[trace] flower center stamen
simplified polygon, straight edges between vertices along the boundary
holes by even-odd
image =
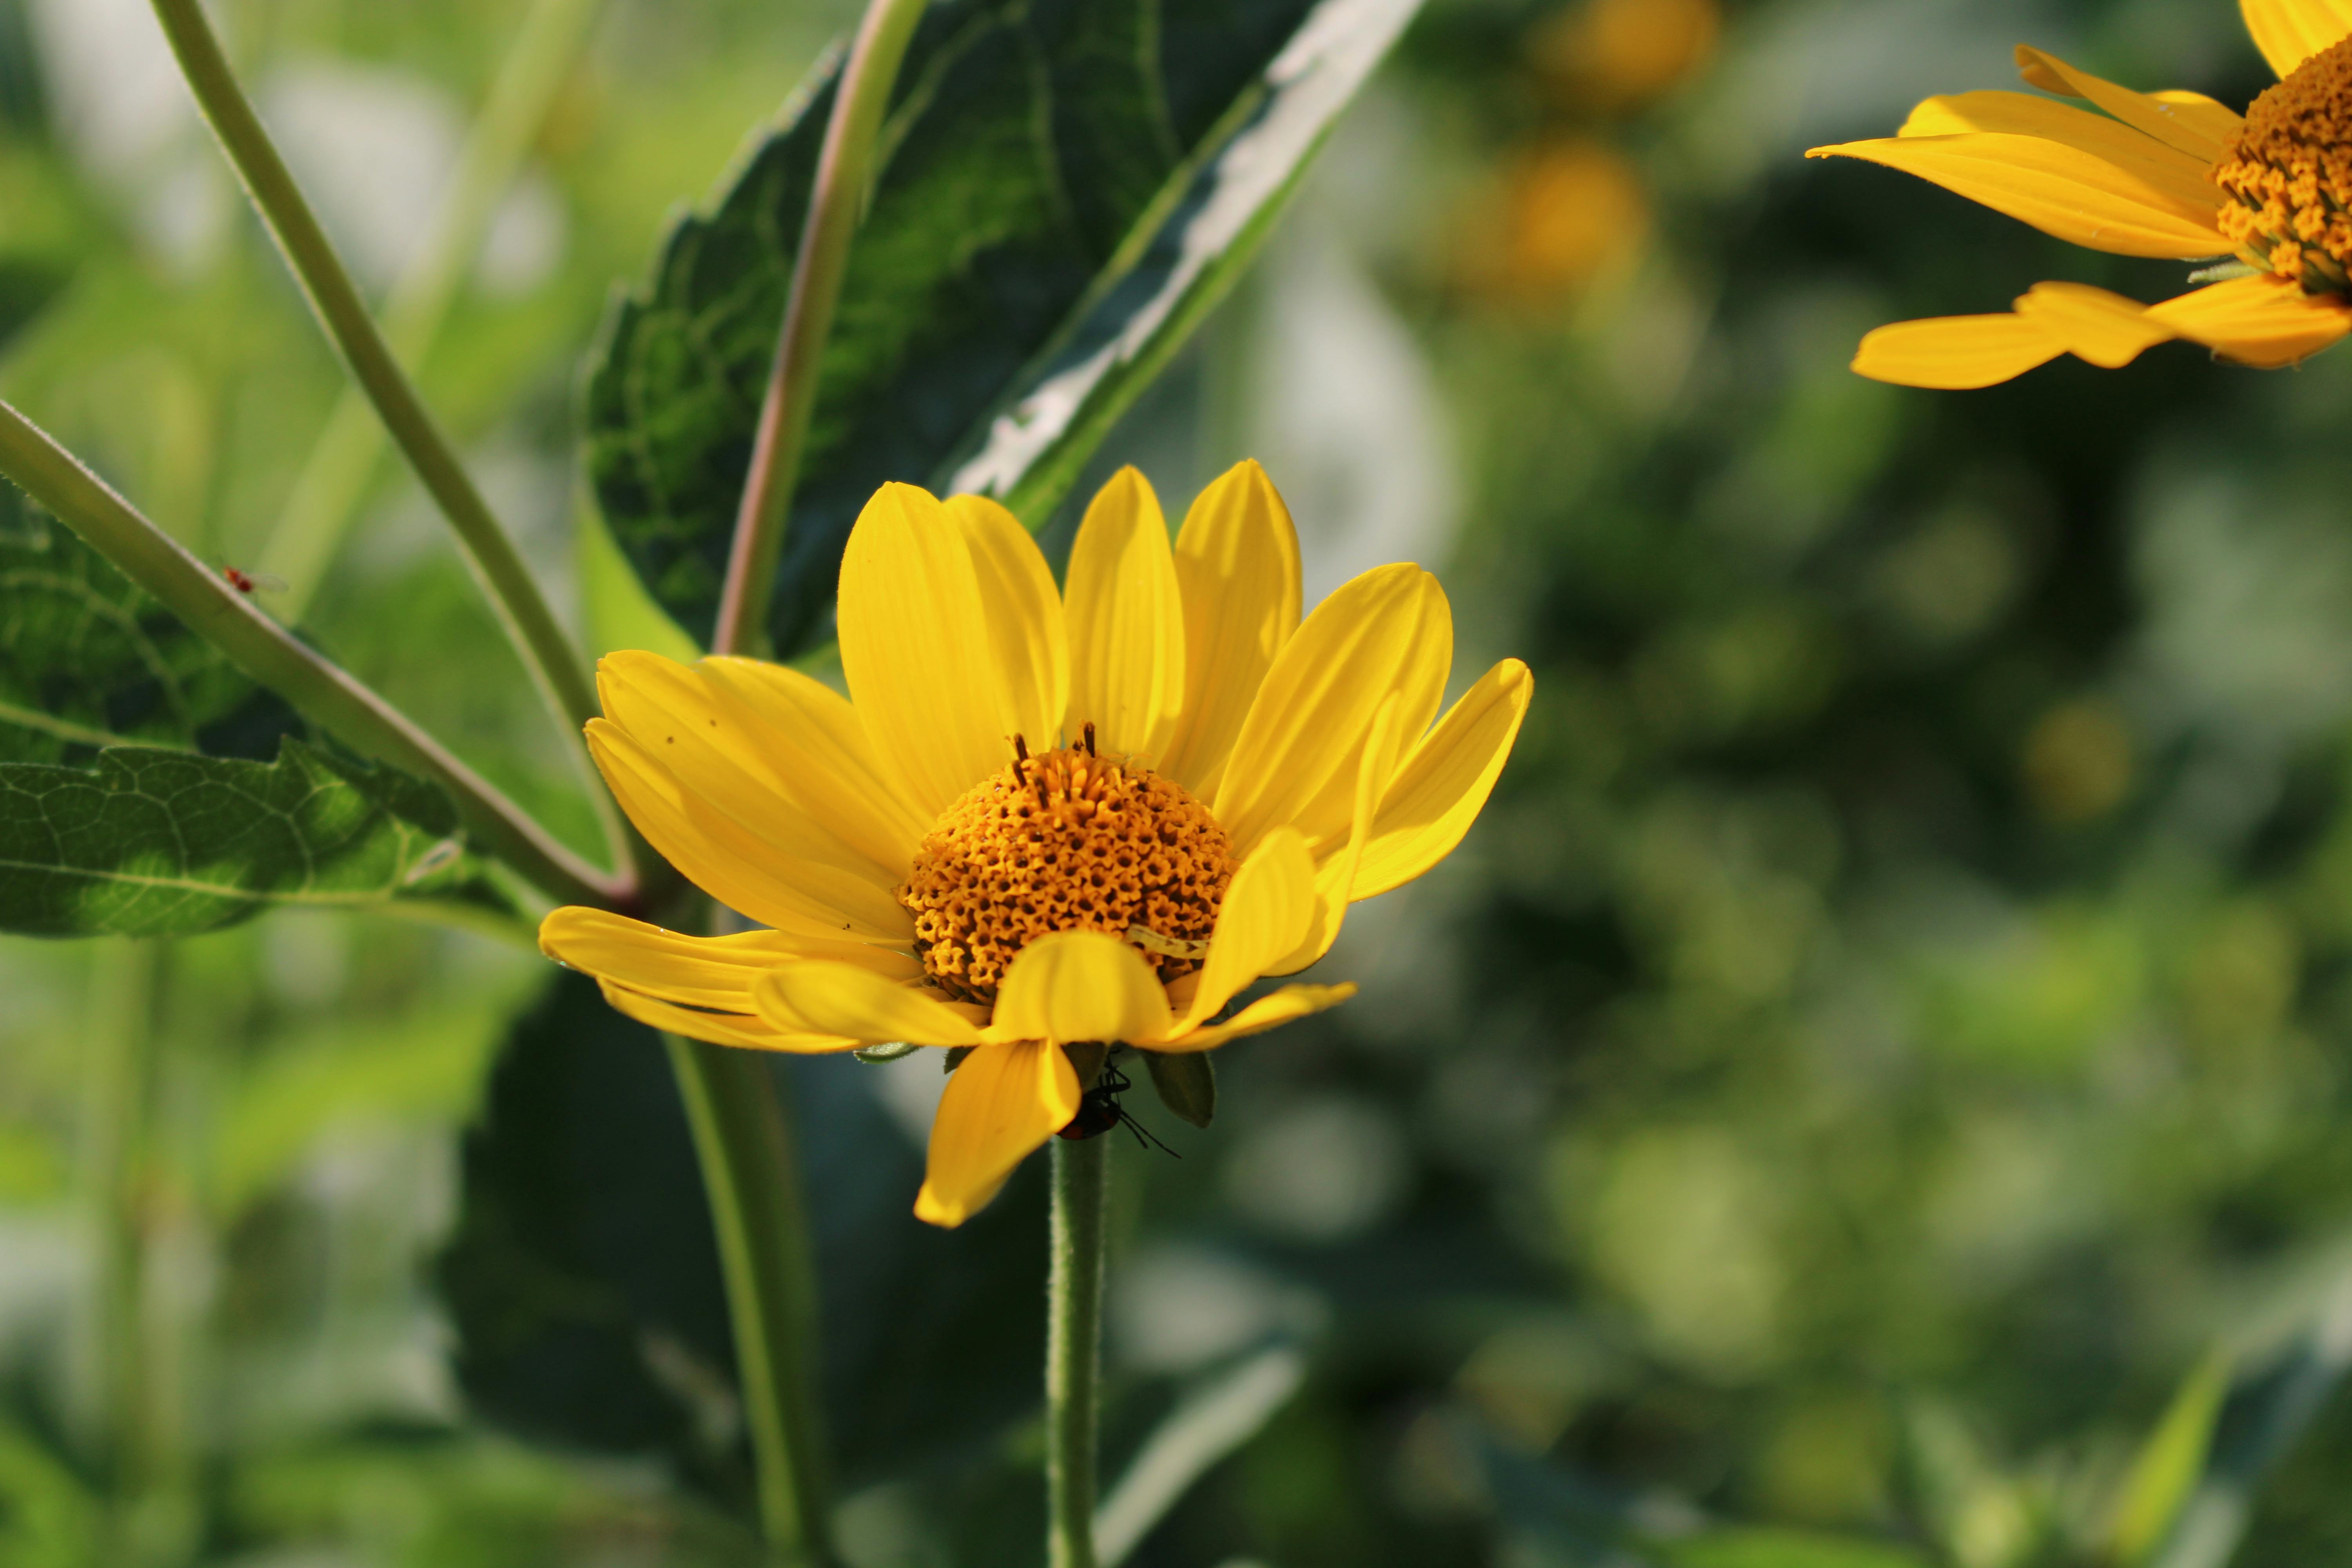
[[[1160,940],[1135,943],[1165,984],[1196,969],[1235,867],[1230,837],[1203,806],[1181,786],[1128,758],[1097,755],[1091,723],[1081,746],[1033,754],[1016,735],[1014,760],[952,804],[920,847],[898,898],[915,918],[915,947],[933,982],[960,1000],[992,1005],[1005,971],[1024,946],[1039,936],[1064,930],[1095,930],[1128,938],[1135,927]]]
[[[2347,275],[2352,275],[2352,38],[2344,39],[2310,58],[2250,105],[2239,140],[2211,173],[2213,182],[2234,198],[2219,214],[2219,228],[2254,263],[2313,293],[2352,294]]]

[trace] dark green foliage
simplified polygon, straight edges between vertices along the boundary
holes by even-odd
[[[482,1121],[465,1143],[463,1212],[439,1275],[459,1336],[457,1375],[478,1413],[512,1430],[578,1449],[663,1454],[708,1489],[741,1505],[749,1458],[728,1413],[735,1374],[721,1281],[691,1140],[659,1035],[606,1007],[592,981],[564,973],[516,1030],[492,1080]],[[1044,1193],[1034,1174],[1016,1179],[987,1213],[950,1233],[912,1218],[922,1156],[877,1104],[862,1077],[877,1069],[842,1058],[775,1058],[778,1088],[794,1101],[823,1280],[827,1415],[845,1483],[902,1474],[992,1436],[1035,1402],[1043,1342]]]
[[[864,500],[890,479],[998,494],[1035,524],[1074,479],[1079,465],[1245,261],[1330,121],[1411,13],[1412,0],[1348,0],[1354,25],[1331,31],[1341,40],[1270,89],[1264,74],[1309,6],[1299,0],[1228,6],[961,0],[933,7],[912,43],[883,141],[888,154],[853,252],[785,542],[770,625],[780,653],[796,652],[824,637],[841,544]],[[709,215],[686,218],[668,237],[650,286],[619,308],[588,384],[589,468],[612,530],[658,601],[697,637],[708,636],[835,76],[828,64],[789,109]],[[1248,137],[1252,157],[1220,165],[1218,156]]]
[[[89,768],[0,762],[0,930],[39,936],[181,935],[218,929],[272,907],[345,908],[398,899],[461,902],[496,912],[509,908],[463,849],[455,812],[439,790],[393,770],[353,763],[289,737],[273,764],[142,747],[108,747]]]
[[[305,733],[300,721],[282,700],[255,684],[212,647],[13,487],[0,483],[0,762],[83,763],[104,745],[134,744],[268,761],[282,737]]]

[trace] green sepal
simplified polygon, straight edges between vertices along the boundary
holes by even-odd
[[[1197,1128],[1206,1129],[1213,1120],[1216,1104],[1216,1087],[1213,1068],[1208,1052],[1160,1053],[1144,1049],[1141,1053],[1151,1081],[1162,1103],[1176,1116]]]
[[[860,1047],[852,1053],[858,1060],[870,1064],[884,1064],[900,1059],[922,1048],[918,1045],[903,1042],[892,1042]]]
[[[943,1074],[951,1075],[976,1047],[967,1046],[948,1048],[943,1064]]]

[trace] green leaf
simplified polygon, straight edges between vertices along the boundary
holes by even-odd
[[[0,619],[0,762],[84,763],[101,746],[134,744],[268,761],[284,735],[303,733],[301,721],[284,702],[251,681],[221,654],[10,485],[0,484],[0,600],[8,609]]]
[[[610,1009],[588,977],[565,972],[515,1028],[491,1078],[481,1122],[465,1140],[459,1219],[437,1276],[457,1337],[457,1373],[473,1410],[507,1429],[587,1452],[662,1454],[706,1491],[742,1509],[750,1500],[725,1297],[694,1149],[659,1034]],[[929,1227],[911,1215],[924,1156],[876,1099],[876,1074],[900,1068],[774,1056],[767,1061],[793,1109],[824,1285],[824,1384],[835,1466],[848,1487],[907,1473],[987,1441],[1034,1407],[1039,1393],[1035,1356],[979,1349],[1043,1343],[1044,1187],[1034,1161],[989,1209],[953,1232]]]
[[[109,747],[89,768],[0,762],[0,931],[47,936],[189,934],[227,925],[273,906],[341,907],[395,900],[436,902],[493,916],[512,911],[465,848],[453,807],[437,789],[390,769],[354,763],[289,737],[273,764],[142,747]]]
[[[1208,1052],[1163,1053],[1147,1050],[1140,1052],[1154,1088],[1165,1106],[1179,1118],[1198,1128],[1205,1129],[1212,1122],[1216,1104],[1216,1087],[1213,1068]]]
[[[2230,1381],[2228,1359],[2217,1353],[2207,1357],[2183,1384],[2137,1457],[2121,1494],[2111,1540],[2111,1554],[2117,1563],[2132,1565],[2145,1561],[2163,1541],[2186,1503],[2204,1468]]]
[[[1420,0],[1108,0],[1048,7],[1017,0],[950,0],[932,6],[910,47],[882,139],[887,156],[851,256],[772,600],[771,629],[782,658],[823,640],[843,542],[861,505],[883,480],[998,495],[1034,528],[1070,487],[1087,456],[1239,273],[1337,117],[1417,8]],[[587,383],[588,464],[606,520],[658,603],[706,641],[839,62],[823,66],[706,214],[688,216],[668,236],[650,284],[618,306]]]
[[[1101,1568],[1117,1568],[1192,1486],[1214,1465],[1245,1443],[1290,1401],[1307,1377],[1306,1355],[1296,1346],[1278,1343],[1198,1382],[1147,1439],[1097,1510],[1094,1531]]]

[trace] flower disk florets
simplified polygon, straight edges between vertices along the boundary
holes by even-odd
[[[2213,182],[2234,197],[2218,215],[2221,232],[2272,272],[2299,283],[2310,293],[2346,294],[2352,269],[2352,37],[2316,54],[2253,101],[2237,142],[2212,172]]]
[[[915,946],[930,977],[951,996],[990,1005],[1013,958],[1033,939],[1059,931],[1094,930],[1123,936],[1139,925],[1164,939],[1153,947],[1177,950],[1208,941],[1235,867],[1230,837],[1186,790],[1132,761],[1076,748],[1019,757],[951,805],[921,846],[898,898],[915,918]],[[1145,952],[1165,983],[1199,967],[1199,958]]]

